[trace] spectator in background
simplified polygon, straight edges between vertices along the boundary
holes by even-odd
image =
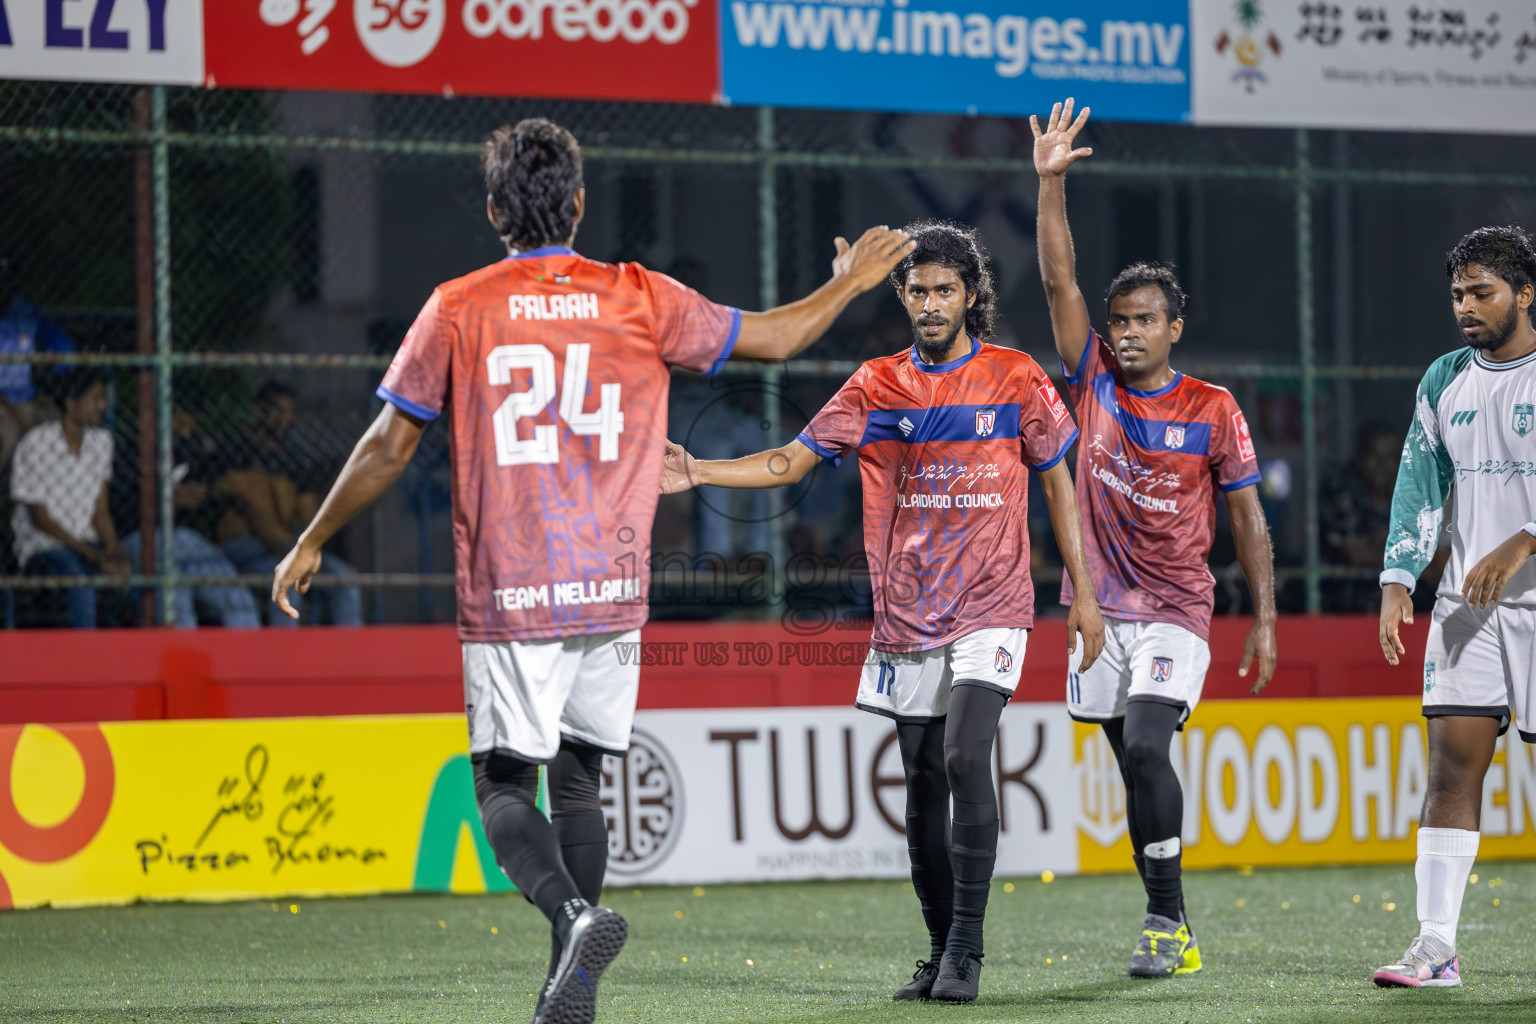
[[[1325,600],[1332,612],[1373,612],[1379,607],[1380,589],[1375,574],[1379,574],[1391,516],[1392,499],[1402,453],[1402,432],[1380,422],[1367,424],[1358,431],[1353,459],[1334,479],[1323,512],[1324,556],[1327,564],[1371,570],[1369,578],[1336,581],[1325,588]],[[1447,549],[1441,549],[1423,578],[1432,584],[1418,588],[1431,603]]]
[[[317,489],[326,486],[325,473],[291,438],[297,412],[295,391],[281,381],[269,380],[258,390],[255,400],[256,417],[250,437],[221,446],[226,459],[248,451],[244,466],[226,472],[213,486],[214,497],[224,504],[217,528],[217,538],[228,558],[240,572],[270,575],[318,510]],[[356,586],[317,587],[314,591],[328,606],[334,625],[356,626],[362,624],[360,591]],[[356,575],[355,567],[327,552],[320,572],[343,576]],[[295,626],[295,621],[273,609],[268,624],[275,627]],[[303,614],[300,596],[295,592],[289,595],[292,605]]]
[[[98,572],[127,576],[131,565],[120,548],[108,507],[107,484],[111,480],[114,448],[111,433],[101,428],[107,405],[103,378],[93,369],[75,368],[58,378],[57,392],[63,406],[62,418],[29,429],[17,445],[11,470],[12,523],[15,556],[24,574],[44,576],[94,575]],[[95,628],[97,621],[97,594],[93,587],[72,587],[67,590],[68,623],[73,628]]]
[[[172,556],[177,574],[189,576],[234,576],[238,570],[222,550],[208,539],[216,528],[217,504],[210,498],[210,485],[218,452],[213,440],[200,430],[195,415],[179,407],[173,411],[173,503],[176,518]],[[200,605],[224,627],[250,629],[261,626],[256,602],[248,588],[236,585],[204,585],[173,589],[174,626],[188,629],[197,627],[197,610]],[[141,563],[141,536],[137,530],[124,538],[122,548],[133,566]]]
[[[13,294],[4,280],[8,275],[5,267],[0,267],[0,303],[6,310],[0,317],[0,355],[26,355],[38,352],[69,352],[75,350],[71,339],[41,308]],[[0,469],[7,464],[22,434],[53,415],[51,404],[37,396],[33,382],[33,366],[25,363],[0,364]]]

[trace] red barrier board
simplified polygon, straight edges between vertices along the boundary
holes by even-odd
[[[206,5],[204,27],[207,85],[229,87],[690,102],[713,102],[719,91],[717,4],[709,0],[310,0],[224,0]]]
[[[62,630],[0,632],[0,724],[174,718],[229,718],[454,712],[463,707],[459,646],[452,627],[426,626],[268,631]],[[653,624],[643,631],[641,708],[829,706],[851,704],[868,638],[866,631],[837,631],[798,637],[776,623]],[[1260,699],[1408,695],[1418,692],[1423,637],[1409,632],[1406,662],[1395,669],[1385,664],[1376,645],[1376,619],[1368,616],[1283,617],[1278,629],[1281,663],[1274,680]],[[1063,700],[1067,661],[1064,624],[1043,619],[1031,635],[1017,701],[1043,702]],[[1207,699],[1244,698],[1253,679],[1237,675],[1248,619],[1219,618],[1212,624],[1212,661],[1203,696]]]

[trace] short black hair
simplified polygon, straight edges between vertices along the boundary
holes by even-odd
[[[56,401],[62,404],[81,397],[98,385],[105,386],[106,380],[104,372],[98,367],[86,365],[75,365],[66,367],[61,367],[61,371],[55,374],[49,383],[49,387]]]
[[[1536,246],[1527,232],[1516,225],[1482,227],[1468,233],[1446,254],[1446,275],[1453,280],[1462,274],[1470,264],[1482,266],[1504,280],[1518,293],[1525,285],[1536,284]],[[1532,323],[1536,326],[1536,303],[1528,310]]]
[[[295,389],[285,382],[277,379],[269,379],[260,386],[255,395],[255,404],[260,405],[267,405],[280,398],[296,399],[297,395]]]
[[[903,230],[915,244],[912,251],[893,269],[890,280],[899,289],[903,288],[910,270],[920,265],[940,265],[956,271],[969,294],[977,296],[965,314],[965,330],[980,341],[992,337],[997,316],[997,298],[989,254],[979,241],[976,229],[950,221],[924,220],[910,223]]]
[[[1181,318],[1188,306],[1188,297],[1179,284],[1173,265],[1154,262],[1139,261],[1125,268],[1111,281],[1105,296],[1106,306],[1117,296],[1127,294],[1146,286],[1157,286],[1163,293],[1169,321]]]
[[[545,118],[527,118],[515,125],[498,128],[482,148],[482,164],[497,231],[514,249],[523,250],[566,243],[574,233],[577,196],[584,184],[580,147],[571,132]]]

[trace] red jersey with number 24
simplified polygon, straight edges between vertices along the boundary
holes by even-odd
[[[650,543],[662,472],[671,365],[712,373],[728,358],[740,330],[740,311],[713,303],[668,277],[633,264],[611,265],[582,258],[569,248],[552,246],[524,252],[439,287],[422,309],[378,389],[379,397],[424,420],[449,412],[459,633],[463,641],[500,642],[630,630],[647,621]]]
[[[865,551],[870,564],[874,603],[873,649],[906,653],[934,648],[984,628],[1032,628],[1034,610],[1027,514],[1029,466],[1043,472],[1059,462],[1078,434],[1068,410],[1039,365],[1026,353],[973,340],[970,353],[946,364],[927,364],[913,349],[865,363],[806,427],[799,440],[836,465],[849,451],[857,451],[861,471]]]
[[[1175,624],[1208,640],[1215,584],[1207,562],[1214,538],[1216,516],[1215,489],[1229,492],[1261,481],[1249,427],[1232,394],[1224,388],[1179,374],[1162,389],[1147,391],[1124,387],[1113,350],[1092,330],[1075,374],[1062,366],[1081,429],[1076,482],[1090,572],[1102,614],[1120,619]],[[1061,603],[1070,604],[1072,593],[1070,578],[1063,577]]]

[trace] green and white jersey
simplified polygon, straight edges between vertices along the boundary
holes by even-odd
[[[1411,589],[1435,554],[1447,508],[1450,516],[1451,557],[1438,589],[1439,596],[1458,596],[1466,574],[1483,557],[1536,519],[1536,353],[1508,363],[1492,363],[1469,347],[1445,355],[1430,366],[1419,386],[1414,417],[1405,442],[1394,496],[1381,583],[1399,582]],[[1536,560],[1530,561],[1508,581],[1500,603],[1536,609]]]

